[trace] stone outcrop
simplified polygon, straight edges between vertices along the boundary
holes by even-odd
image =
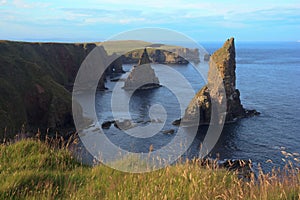
[[[139,61],[137,66],[134,66],[132,70],[125,81],[123,89],[128,90],[145,89],[149,89],[153,88],[160,87],[159,81],[155,74],[155,73],[150,64],[150,60],[146,49],[144,49],[144,51]]]
[[[178,54],[174,52],[167,51],[165,50],[157,49],[153,52],[155,53],[151,55],[151,57],[154,63],[165,64],[188,64],[188,61],[182,57]]]
[[[138,66],[143,65],[150,64],[151,63],[151,59],[150,61],[149,56],[147,52],[147,49],[145,48],[142,55],[140,59],[139,58]]]
[[[194,120],[200,120],[200,124],[209,124],[211,120],[212,114],[212,104],[216,105],[216,107],[218,118],[224,111],[226,115],[226,122],[230,122],[234,121],[239,118],[256,115],[260,113],[254,110],[250,111],[243,108],[240,99],[240,93],[238,89],[236,89],[236,76],[235,71],[236,67],[235,52],[234,38],[230,38],[224,43],[223,47],[216,51],[210,58],[208,76],[208,81],[207,85],[202,88],[195,96],[190,103],[188,107],[185,112],[185,115],[181,121],[182,123],[191,124],[197,123],[199,122]]]

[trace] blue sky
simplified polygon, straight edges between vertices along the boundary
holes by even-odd
[[[259,0],[243,1],[239,0],[223,1],[219,0],[215,1],[209,1],[193,0],[189,1],[179,0],[152,0],[148,1],[120,0],[61,0],[43,1],[21,0],[0,0],[0,39],[5,40],[58,41],[101,41],[109,38],[121,32],[133,29],[147,27],[156,27],[172,29],[181,32],[198,41],[223,41],[229,37],[233,36],[239,41],[296,41],[300,40],[300,0],[264,1]]]

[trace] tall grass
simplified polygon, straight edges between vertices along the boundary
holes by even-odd
[[[201,167],[197,161],[182,163],[149,173],[135,174],[121,172],[102,165],[94,167],[86,166],[79,163],[74,159],[66,146],[70,143],[63,142],[59,139],[47,140],[44,143],[39,140],[27,139],[10,144],[2,144],[0,147],[0,199],[123,199],[229,199],[300,199],[299,173],[299,169],[288,162],[285,168],[281,169],[275,169],[271,172],[266,174],[260,172],[256,179],[253,174],[248,182],[238,178],[235,173],[213,167],[209,165]]]

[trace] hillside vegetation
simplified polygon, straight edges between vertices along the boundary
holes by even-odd
[[[0,138],[9,137],[9,134],[13,134],[20,131],[21,127],[25,126],[28,131],[37,131],[37,128],[54,128],[58,130],[67,129],[72,126],[73,122],[71,111],[71,94],[70,92],[71,86],[75,79],[78,70],[85,57],[95,46],[95,44],[68,44],[46,43],[31,43],[21,42],[1,41],[0,44],[0,132]]]
[[[85,166],[77,162],[72,156],[66,147],[55,148],[49,144],[36,140],[23,140],[13,144],[0,146],[0,199],[123,199],[210,199],[300,199],[300,194],[299,177],[296,173],[295,168],[289,168],[287,173],[283,173],[274,171],[272,174],[260,174],[256,180],[253,175],[250,181],[245,181],[238,179],[234,173],[225,171],[220,169],[213,169],[208,166],[204,167],[200,167],[197,162],[178,164],[156,171],[148,173],[138,174],[125,173],[100,165],[95,167]]]

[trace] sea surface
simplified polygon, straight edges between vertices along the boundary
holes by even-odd
[[[256,109],[262,115],[249,118],[242,119],[233,124],[225,125],[220,138],[209,156],[213,158],[226,159],[250,159],[255,163],[260,163],[265,170],[284,165],[284,156],[281,151],[300,153],[300,43],[294,42],[236,42],[236,67],[237,87],[240,91],[243,106],[248,109]],[[109,130],[104,131],[108,139],[118,147],[131,152],[148,152],[151,145],[155,150],[169,144],[175,136],[178,128],[171,125],[172,121],[181,117],[181,112],[176,92],[172,91],[167,85],[159,88],[143,91],[135,91],[132,95],[129,102],[129,111],[131,120],[141,126],[147,126],[150,122],[149,109],[154,105],[161,105],[166,111],[167,117],[162,129],[150,137],[142,138],[135,138],[112,126]],[[126,114],[122,119],[122,113],[113,116],[111,110],[112,101],[115,84],[108,79],[106,85],[108,91],[96,91],[96,110],[99,123],[110,120],[126,120]],[[180,73],[188,82],[196,93],[205,83],[204,79],[191,63],[187,65],[170,65],[171,69]],[[198,158],[199,151],[204,135],[200,129],[192,144],[181,157],[188,158]],[[221,43],[202,43],[201,45],[211,54],[223,45]],[[165,73],[162,78],[178,83],[179,80]],[[174,135],[163,134],[163,130],[175,129]],[[152,65],[156,72],[160,72],[162,65]],[[126,71],[130,71],[133,65],[122,65]],[[185,90],[186,86],[180,89]]]

